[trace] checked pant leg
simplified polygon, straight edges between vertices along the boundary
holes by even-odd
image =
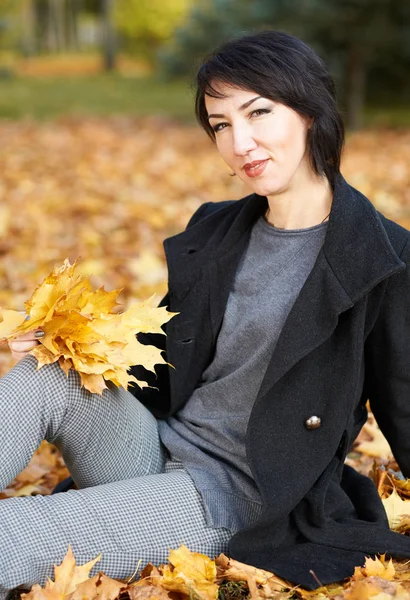
[[[0,489],[4,489],[27,464],[41,441],[45,439],[55,444],[61,451],[68,468],[79,488],[87,487],[163,471],[164,465],[164,449],[159,439],[156,418],[129,392],[112,386],[103,392],[102,396],[90,393],[80,386],[79,375],[73,371],[68,378],[57,364],[47,365],[36,371],[37,360],[29,355],[0,379]]]
[[[9,499],[0,501],[0,600],[5,600],[8,590],[20,586],[28,589],[35,583],[45,584],[46,578],[53,576],[52,564],[60,564],[70,543],[78,564],[82,564],[102,553],[102,559],[93,569],[91,576],[100,570],[115,578],[126,579],[131,576],[141,559],[141,568],[149,562],[157,565],[166,562],[170,548],[178,548],[182,542],[191,550],[206,554],[212,558],[222,552],[227,552],[228,542],[232,534],[228,529],[207,527],[201,498],[191,478],[184,469],[141,477],[53,495]]]

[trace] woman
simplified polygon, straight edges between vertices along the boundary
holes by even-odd
[[[79,563],[103,552],[98,568],[117,578],[131,574],[138,559],[160,563],[179,543],[212,556],[222,551],[310,588],[348,577],[366,555],[381,552],[410,557],[410,539],[389,531],[384,510],[372,482],[342,464],[350,446],[365,420],[367,398],[405,476],[410,477],[410,354],[408,350],[410,315],[408,310],[410,234],[381,215],[364,196],[344,182],[339,170],[344,130],[336,106],[333,83],[321,60],[301,40],[272,30],[227,43],[199,69],[196,114],[230,169],[249,186],[253,194],[239,201],[203,205],[193,216],[186,231],[165,241],[170,291],[161,303],[180,314],[167,324],[166,352],[173,369],[160,365],[151,381],[155,388],[131,391],[138,397],[112,388],[100,399],[80,389],[76,373],[68,379],[53,364],[36,372],[34,358],[26,357],[0,381],[0,436],[3,452],[0,468],[0,487],[5,486],[25,465],[41,439],[46,438],[58,446],[80,490],[49,496],[0,501],[0,599],[11,587],[43,581],[71,543]],[[22,358],[35,342],[33,334],[11,344],[15,358]],[[165,343],[163,336],[141,336],[148,343]]]

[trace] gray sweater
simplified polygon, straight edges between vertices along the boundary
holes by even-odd
[[[203,374],[202,379],[185,406],[172,417],[159,421],[160,438],[172,457],[180,460],[193,479],[204,501],[208,526],[227,527],[234,532],[253,523],[261,513],[261,499],[247,462],[245,438],[250,413],[269,362],[286,319],[314,264],[325,237],[327,223],[296,230],[281,230],[270,225],[261,217],[253,227],[248,247],[239,264],[228,300],[213,359]]]

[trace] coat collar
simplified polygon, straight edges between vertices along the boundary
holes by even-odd
[[[338,282],[340,289],[353,304],[380,281],[405,268],[392,246],[377,211],[368,199],[348,184],[340,174],[336,180],[332,205],[326,234],[323,246],[314,269],[326,263]],[[253,224],[267,209],[267,198],[252,194],[244,198],[214,212],[182,233],[165,240],[164,245],[169,265],[170,285],[175,282],[175,287],[186,291],[196,279],[197,273],[205,267],[209,262],[221,260],[235,267],[235,249],[240,254],[246,245]]]

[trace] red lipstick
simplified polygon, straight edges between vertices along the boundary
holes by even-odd
[[[265,160],[254,161],[250,163],[246,163],[243,168],[247,176],[252,178],[260,176],[263,172],[269,159],[265,159]]]

